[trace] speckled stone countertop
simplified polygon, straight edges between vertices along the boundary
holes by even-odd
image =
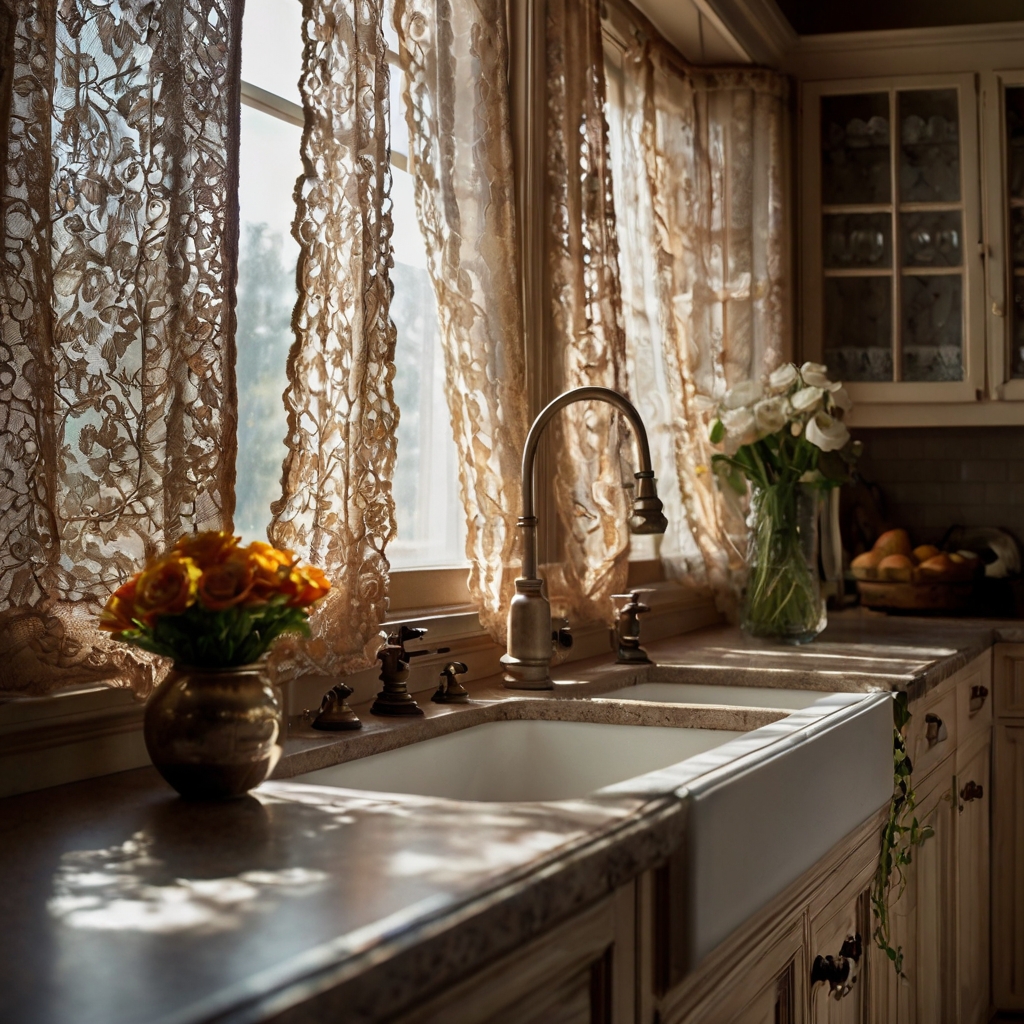
[[[671,795],[607,797],[543,804],[470,804],[431,798],[365,794],[273,780],[241,803],[203,806],[181,803],[150,768],[0,800],[0,1021],[12,1024],[194,1024],[200,1022],[379,1020],[525,942],[662,860],[680,840],[685,810]],[[1024,624],[895,618],[846,612],[812,645],[796,649],[747,640],[731,628],[710,629],[650,645],[656,666],[626,669],[602,659],[560,666],[555,692],[512,696],[493,679],[471,686],[473,704],[447,707],[420,700],[427,714],[419,720],[376,720],[357,707],[366,724],[359,733],[332,736],[295,725],[276,776],[287,777],[484,721],[525,716],[749,729],[783,718],[786,710],[703,707],[587,699],[644,681],[712,682],[852,692],[900,688],[917,696],[999,641],[1024,642]]]
[[[999,642],[1024,643],[1024,622],[1017,620],[992,620],[890,616],[860,608],[830,615],[828,627],[814,642],[801,646],[785,646],[744,636],[738,629],[724,626],[702,630],[650,645],[651,655],[659,664],[650,671],[649,679],[816,689],[826,691],[868,691],[881,688],[906,691],[914,700]]]

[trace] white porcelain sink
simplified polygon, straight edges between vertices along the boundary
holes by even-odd
[[[476,801],[551,801],[595,795],[659,799],[670,797],[688,805],[683,839],[685,968],[692,969],[730,934],[886,803],[892,792],[892,705],[889,693],[853,694],[668,683],[635,686],[633,699],[781,707],[788,700],[796,710],[780,720],[749,732],[530,719],[493,721],[296,777],[296,781],[345,788]],[[622,700],[622,690],[607,695]]]
[[[743,735],[736,731],[555,721],[521,720],[488,723],[298,776],[294,780],[321,785],[477,801],[550,801],[583,797],[601,789],[686,760]]]
[[[665,682],[646,682],[601,694],[600,697],[619,700],[633,700],[666,703],[704,704],[761,708],[800,710],[831,694],[819,691],[784,688]]]

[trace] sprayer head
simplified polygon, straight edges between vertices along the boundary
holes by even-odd
[[[657,495],[656,486],[653,471],[642,471],[635,474],[636,483],[635,496],[633,503],[633,511],[629,521],[631,533],[640,535],[651,534],[659,535],[665,533],[668,523],[663,511],[663,504]]]

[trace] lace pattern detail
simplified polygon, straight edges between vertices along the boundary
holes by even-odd
[[[221,525],[231,518],[234,458],[233,295],[240,5],[230,0],[163,0],[143,5],[71,0],[60,5],[19,0],[11,5],[14,61],[3,69],[8,119],[0,217],[4,233],[0,286],[0,440],[4,455],[0,483],[0,617],[5,635],[2,689],[38,693],[99,678],[147,692],[159,669],[146,654],[123,650],[100,636],[91,623],[97,605],[147,556],[191,528]]]
[[[789,346],[789,282],[786,266],[785,170],[784,150],[786,79],[767,71],[683,71],[657,47],[638,41],[624,59],[627,146],[637,154],[632,171],[643,178],[653,212],[652,233],[625,246],[622,259],[632,261],[631,275],[641,274],[654,251],[657,303],[668,375],[677,468],[688,527],[703,562],[700,575],[712,585],[723,611],[733,612],[742,584],[746,538],[745,509],[728,488],[720,491],[710,470],[713,449],[708,440],[707,398],[718,399],[730,385],[771,371]]]
[[[547,6],[548,218],[548,264],[551,292],[551,342],[561,375],[561,391],[585,385],[601,385],[626,393],[625,348],[618,274],[618,256],[604,104],[603,48],[598,0],[551,0]],[[554,611],[576,622],[612,621],[610,595],[624,589],[627,574],[629,505],[622,483],[632,481],[633,446],[626,426],[603,402],[569,407],[554,424],[560,456],[555,478],[555,495],[566,539],[563,566],[549,580]]]
[[[516,521],[520,507],[520,461],[525,441],[527,404],[517,272],[510,114],[507,88],[508,56],[503,0],[471,0],[453,5],[445,0],[396,0],[395,13],[402,63],[407,77],[406,104],[416,183],[417,209],[426,240],[429,268],[437,299],[445,356],[447,394],[460,465],[460,489],[468,526],[466,550],[471,563],[469,587],[484,626],[495,639],[504,644],[507,611],[521,559]]]
[[[391,490],[398,414],[393,395],[395,328],[389,317],[391,252],[390,173],[387,133],[389,78],[382,24],[382,0],[306,0],[303,22],[304,66],[300,84],[305,112],[302,152],[307,175],[296,185],[297,214],[293,233],[300,246],[299,297],[293,319],[297,338],[289,358],[286,403],[289,422],[282,497],[274,506],[269,535],[274,544],[292,549],[330,574],[334,588],[312,616],[310,641],[283,640],[274,647],[273,662],[279,679],[308,671],[340,675],[369,665],[379,644],[379,625],[385,615],[388,568],[385,547],[395,533],[395,512]]]

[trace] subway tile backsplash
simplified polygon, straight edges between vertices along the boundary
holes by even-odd
[[[938,542],[951,525],[1000,527],[1012,533],[1019,543],[1024,541],[1024,427],[861,429],[853,432],[865,445],[860,469],[865,479],[879,486],[885,502],[886,518],[893,524],[907,528],[917,543]]]

